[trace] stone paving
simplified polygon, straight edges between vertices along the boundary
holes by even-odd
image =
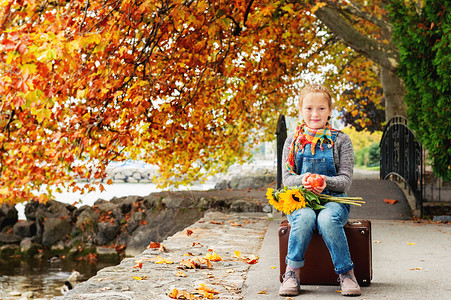
[[[201,292],[198,288],[203,284],[206,291],[209,287],[219,293],[215,296],[221,299],[243,299],[241,293],[252,260],[256,259],[270,221],[265,213],[243,213],[227,214],[216,212],[210,212],[197,222],[160,243],[167,249],[167,253],[157,249],[148,249],[133,258],[126,258],[118,265],[100,270],[97,275],[84,282],[77,285],[64,296],[55,299],[161,299],[170,299],[169,294],[175,290],[188,292],[199,297]],[[211,260],[211,268],[191,269],[180,269],[180,262],[200,258],[201,267],[207,267],[206,261],[201,259],[209,255],[214,257],[214,253],[223,260],[217,261]],[[172,264],[164,263],[158,264],[158,260],[163,262],[172,261]],[[178,277],[177,272],[179,276],[185,273],[186,277]],[[143,268],[138,268],[141,261]]]

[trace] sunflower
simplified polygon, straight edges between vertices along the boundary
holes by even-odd
[[[283,203],[283,207],[282,211],[287,214],[291,214],[294,210],[300,209],[306,207],[306,203],[305,198],[300,189],[292,189],[294,190],[289,189],[290,190],[287,190],[283,193],[279,195],[280,199],[281,200],[279,201]]]
[[[275,195],[275,193],[274,189],[270,188],[268,188],[266,194],[267,199],[269,200],[268,202],[276,209],[280,211],[281,209],[282,211],[282,204],[279,200]]]

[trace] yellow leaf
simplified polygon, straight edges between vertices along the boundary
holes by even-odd
[[[415,245],[415,243],[413,243],[407,242],[408,245]]]
[[[157,256],[155,262],[155,263],[160,264],[173,264],[174,262],[172,261],[159,256]]]
[[[146,279],[147,276],[141,276],[143,277],[137,276],[132,277],[133,279],[138,280],[142,280]]]
[[[211,261],[221,261],[222,259],[221,257],[214,252],[213,253],[209,253],[204,257],[207,259]]]
[[[294,4],[288,4],[284,6],[281,8],[281,9],[286,11],[292,14],[294,14],[293,5]]]
[[[241,258],[241,252],[239,251],[235,251],[234,253],[237,258]]]

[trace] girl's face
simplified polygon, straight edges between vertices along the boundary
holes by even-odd
[[[308,93],[304,97],[300,111],[300,113],[304,120],[307,126],[312,129],[321,129],[325,128],[328,118],[331,114],[331,110],[328,99],[321,93]]]

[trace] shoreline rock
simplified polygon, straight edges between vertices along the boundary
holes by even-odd
[[[18,220],[15,206],[1,205],[2,228],[0,226],[0,257],[17,256],[39,258],[46,258],[56,254],[79,259],[94,257],[99,259],[116,255],[117,257],[134,256],[142,252],[151,241],[160,242],[197,221],[208,211],[231,212],[262,212],[266,202],[264,189],[258,190],[225,190],[162,192],[153,193],[145,197],[133,196],[114,198],[109,201],[98,199],[93,206],[83,206],[79,208],[53,200],[44,204],[31,201],[25,205],[25,213],[27,220]]]
[[[220,299],[242,299],[241,292],[243,288],[247,273],[252,264],[258,261],[257,255],[269,224],[266,214],[258,213],[232,213],[208,212],[200,220],[166,239],[162,243],[166,251],[155,248],[149,248],[133,258],[125,258],[120,264],[102,269],[93,277],[77,285],[63,297],[57,297],[53,299],[105,299],[109,298],[132,299],[169,299],[168,295],[176,290],[199,295],[199,287],[204,286],[215,290]],[[200,264],[199,267],[190,267],[190,261],[206,261],[205,257],[214,253],[217,257],[206,263]]]

